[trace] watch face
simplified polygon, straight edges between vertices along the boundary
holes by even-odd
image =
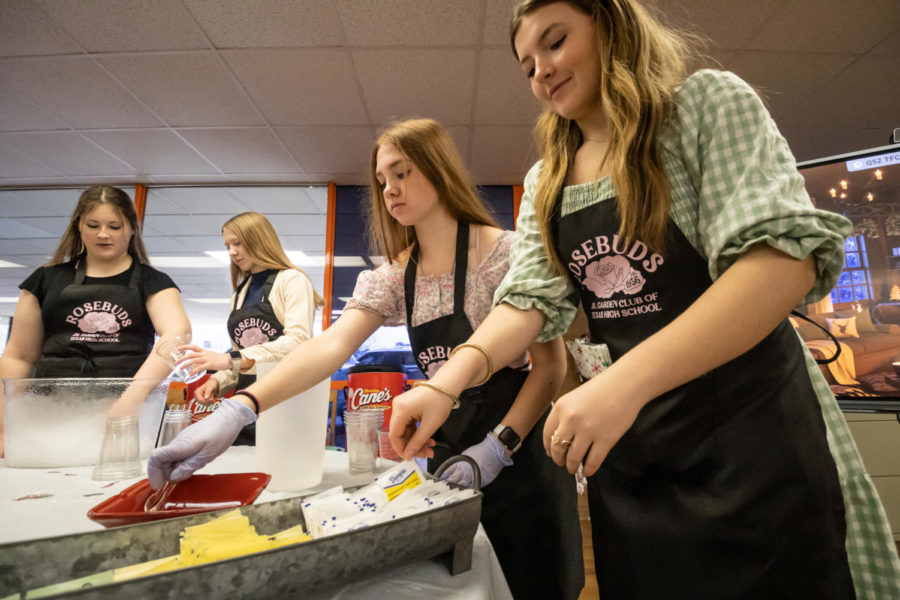
[[[498,438],[508,449],[512,450],[519,444],[520,440],[519,436],[516,433],[511,427],[506,427],[499,433]]]

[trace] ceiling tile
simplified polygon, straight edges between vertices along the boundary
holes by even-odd
[[[309,256],[314,257],[324,256],[326,241],[324,222],[321,235],[308,235],[304,236],[284,235],[278,235],[281,241],[283,246],[286,250],[297,250],[302,251]],[[304,267],[308,274],[311,267]]]
[[[512,53],[509,37],[509,31],[513,10],[517,0],[487,0],[486,4],[484,22],[482,43],[487,46],[499,46],[505,48],[511,57]]]
[[[174,133],[169,130],[143,130],[105,131],[87,131],[85,135],[135,169],[138,176],[144,176],[154,173],[181,174],[196,173],[217,173],[216,169]]]
[[[773,17],[777,18],[785,4],[779,0],[744,0],[740,2],[723,2],[719,0],[667,0],[659,5],[663,10],[661,14],[663,20],[678,29],[701,35],[705,46],[708,41],[709,50],[722,49],[740,49],[762,27]]]
[[[888,36],[874,47],[871,53],[878,55],[883,55],[900,56],[900,29]]]
[[[756,88],[765,101],[772,115],[777,121],[796,107],[803,106],[807,97],[817,92],[850,64],[853,58],[847,55],[837,54],[832,55],[801,53],[747,51],[735,54],[727,67]]]
[[[58,239],[65,227],[65,225],[57,231],[47,231],[41,228],[36,222],[33,226],[31,222],[36,220],[26,218],[20,219],[4,218],[0,218],[0,238],[39,238],[54,237]]]
[[[320,210],[316,203],[312,200],[311,195],[327,195],[327,189],[323,187],[313,188],[307,186],[297,187],[229,187],[228,192],[246,207],[245,210],[257,212],[267,215],[286,214],[303,214],[324,215],[324,211]]]
[[[2,216],[7,217],[53,216],[70,216],[74,210],[79,197],[83,190],[77,187],[76,189],[41,190],[21,190],[0,192],[0,206],[2,206]]]
[[[235,128],[237,129],[182,129],[177,131],[208,160],[224,173],[236,174],[267,173],[299,173],[300,169],[290,155],[278,141],[272,132],[266,129]]]
[[[862,54],[868,52],[877,42],[896,30],[900,22],[900,11],[897,7],[897,0],[868,0],[864,2],[848,2],[844,0],[795,0],[780,3],[775,17],[768,20],[744,46],[747,49],[778,50],[800,52],[845,53]]]
[[[894,56],[868,56],[860,59],[839,74],[824,87],[788,112],[783,120],[788,125],[808,126],[832,124],[844,128],[858,127],[862,129],[883,128],[883,139],[887,141],[890,131],[898,125],[896,119],[900,112],[900,79],[890,74],[897,72],[897,62]]]
[[[487,49],[481,52],[478,79],[478,87],[476,92],[475,123],[493,125],[528,125],[533,123],[540,112],[540,104],[533,94],[528,79],[517,64],[511,52],[506,49]]]
[[[0,62],[0,77],[6,89],[19,93],[70,127],[83,128],[147,127],[162,125],[158,119],[90,58],[68,57],[64,58],[8,59]]]
[[[479,20],[483,9],[480,0],[442,0],[438,1],[406,0],[382,0],[375,2],[368,0],[338,0],[338,7],[348,46],[353,47],[366,46],[470,46],[478,42]],[[447,27],[450,22],[453,26]]]
[[[222,187],[174,187],[172,188],[153,188],[149,190],[146,208],[147,224],[151,224],[150,217],[156,218],[166,216],[188,215],[190,219],[197,215],[202,215],[205,220],[211,217],[219,223],[219,229],[225,219],[247,209],[228,192],[228,188]],[[203,228],[197,231],[202,232]]]
[[[352,62],[346,51],[333,49],[229,51],[222,54],[244,87],[272,125],[356,125],[369,123],[359,93]]]
[[[16,262],[15,256],[26,255],[42,255],[53,251],[58,243],[58,238],[47,238],[39,239],[0,239],[0,256],[3,256],[5,261]],[[41,245],[37,242],[43,241],[46,245]],[[5,269],[1,269],[0,272],[5,273]]]
[[[3,0],[0,4],[0,56],[23,56],[77,53],[83,52],[78,44],[42,10],[30,0]]]
[[[372,127],[297,127],[295,128],[280,128],[276,131],[306,173],[321,172],[366,172],[375,136]]]
[[[521,184],[527,171],[537,159],[533,144],[531,127],[480,127],[474,130],[472,140],[472,155],[469,163],[477,182],[482,185],[504,185]]]
[[[249,99],[217,56],[210,52],[103,57],[99,60],[117,79],[155,111],[166,123],[173,126],[262,125],[264,121]]]
[[[376,125],[383,126],[394,120],[415,117],[428,117],[436,119],[445,125],[462,124],[470,121],[474,88],[474,70],[475,54],[472,50],[427,48],[412,52],[408,50],[353,51],[353,57],[369,113]]]
[[[229,180],[227,176],[220,174],[202,174],[180,175],[155,174],[147,177],[146,183],[151,183],[155,185],[195,184],[214,184],[227,183]]]
[[[806,161],[844,154],[849,152],[882,146],[886,144],[887,138],[884,130],[870,129],[832,127],[832,128],[787,126],[779,128],[788,141],[791,150],[798,162]]]
[[[20,133],[0,134],[0,147],[7,146],[63,174],[74,176],[96,176],[133,175],[134,171],[127,165],[120,162],[76,132],[38,132],[36,133]]]
[[[6,89],[0,89],[0,131],[24,131],[69,129],[66,125],[27,99]]]
[[[208,206],[201,206],[193,202],[182,206],[182,214],[169,214],[165,215],[151,214],[146,215],[144,225],[144,235],[149,237],[158,236],[191,236],[199,234],[204,235],[208,234],[212,235],[220,234],[222,225],[224,221],[219,213],[209,214],[201,214],[204,209],[210,210]],[[222,204],[227,206],[229,201],[225,200]],[[223,198],[227,197],[223,193]]]
[[[189,13],[179,0],[101,0],[81,1],[59,0],[34,0],[62,27],[86,49],[92,52],[117,52],[208,48],[209,43]]]
[[[12,149],[5,141],[5,137],[0,137],[0,178],[27,178],[47,176],[50,177],[57,177],[63,174]],[[5,210],[2,215],[6,216]]]
[[[336,46],[343,45],[340,23],[333,0],[315,0],[268,2],[248,2],[244,0],[218,0],[211,2],[204,0],[184,0],[187,6],[217,48],[301,47],[312,46]]]

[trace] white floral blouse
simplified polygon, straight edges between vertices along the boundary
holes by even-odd
[[[371,311],[385,318],[387,326],[406,326],[406,312],[404,290],[404,280],[405,264],[385,262],[374,270],[363,271],[359,274],[352,298],[347,302],[345,309],[357,308]],[[514,233],[505,230],[479,265],[467,269],[464,310],[473,329],[477,328],[491,310],[494,293],[509,268],[509,253]],[[453,313],[454,274],[450,272],[438,275],[418,274],[416,280],[412,325],[416,326]],[[527,363],[527,356],[523,356],[509,366],[520,367]]]

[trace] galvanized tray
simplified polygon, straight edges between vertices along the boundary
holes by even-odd
[[[474,496],[458,503],[363,529],[264,552],[52,596],[63,598],[278,598],[304,592],[308,593],[351,581],[420,559],[445,556],[452,575],[471,569],[473,542],[480,518],[482,494],[478,491]],[[114,528],[108,530],[12,543],[0,545],[0,598],[17,593],[175,554],[179,551],[179,534],[185,527],[205,523],[227,510]],[[242,511],[260,534],[271,534],[304,522],[298,497],[242,507]]]

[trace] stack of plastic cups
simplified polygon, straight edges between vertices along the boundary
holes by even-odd
[[[351,475],[373,473],[379,448],[379,433],[381,429],[384,417],[384,408],[369,408],[344,412],[344,422],[346,431],[349,471]]]

